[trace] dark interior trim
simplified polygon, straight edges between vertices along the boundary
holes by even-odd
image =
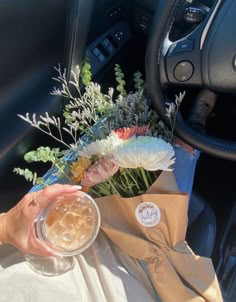
[[[66,56],[65,61],[67,70],[73,70],[76,65],[80,64],[84,55],[87,43],[88,34],[94,5],[94,0],[88,0],[84,1],[80,0],[75,0],[71,1],[67,1],[67,12],[68,18],[67,31],[66,52]],[[70,77],[69,73],[67,76]]]

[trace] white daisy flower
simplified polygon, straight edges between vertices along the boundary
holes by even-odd
[[[92,156],[96,154],[100,154],[101,150],[100,149],[100,141],[98,140],[95,141],[85,146],[80,150],[78,152],[79,156],[84,157],[90,158]]]
[[[121,167],[126,168],[137,168],[142,167],[146,170],[151,171],[163,170],[168,171],[172,170],[171,165],[175,162],[174,155],[174,151],[173,147],[162,139],[154,137],[144,136],[140,136],[134,139],[133,139],[126,144],[121,146],[116,149],[113,155],[114,157],[114,163]]]
[[[91,158],[91,156],[96,155],[99,157],[101,157],[107,155],[113,154],[114,150],[119,146],[124,144],[125,142],[124,140],[120,139],[116,136],[115,135],[111,135],[106,139],[101,140],[97,140],[84,147],[78,152],[81,157],[86,157]]]

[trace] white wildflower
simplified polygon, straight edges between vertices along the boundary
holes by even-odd
[[[175,103],[166,103],[167,107],[166,108],[166,116],[171,120],[175,114],[176,110],[176,106]]]

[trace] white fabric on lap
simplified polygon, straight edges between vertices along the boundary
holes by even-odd
[[[0,276],[0,302],[77,302],[150,302],[155,301],[155,294],[146,274],[137,261],[132,259],[118,250],[101,231],[98,237],[91,247],[82,254],[77,256],[77,261],[74,269],[60,276],[50,277],[45,277],[33,272],[24,260],[24,255],[12,247],[8,246],[3,246],[0,250],[0,263],[1,267]]]

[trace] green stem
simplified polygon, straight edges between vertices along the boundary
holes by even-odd
[[[142,176],[144,182],[147,189],[151,186],[149,185],[148,181],[147,176],[143,167],[138,168],[140,169]]]
[[[150,174],[150,171],[146,170],[145,171],[147,172],[145,172],[149,180],[149,183],[152,184],[153,182],[152,178]]]
[[[126,193],[126,191],[127,187],[125,182],[124,181],[122,177],[118,180],[119,182],[120,183],[116,182],[116,187],[118,191],[118,187],[119,188],[119,192]],[[119,193],[120,195],[122,194],[120,193]]]
[[[177,107],[174,113],[173,114],[172,120],[171,123],[171,131],[170,144],[173,138],[175,126],[176,122],[177,114],[178,113],[180,104],[178,105],[177,106]]]
[[[110,177],[107,181],[110,185],[113,190],[114,193],[118,195],[120,195],[119,191],[117,189],[113,183]]]
[[[95,196],[100,198],[101,197],[103,196],[96,191],[98,190],[95,190],[91,188],[90,188],[89,192],[90,192],[95,195]]]
[[[53,163],[58,170],[59,172],[60,170],[60,174],[61,173],[68,179],[71,184],[72,180],[63,170],[64,169],[60,169],[62,168],[57,164],[55,162]]]
[[[128,168],[124,170],[128,172],[127,173],[134,182],[136,186],[138,189],[139,191],[140,189],[140,187],[138,183],[134,177],[129,169]]]
[[[126,170],[124,174],[123,172],[123,175],[127,185],[127,187],[129,191],[132,195],[133,197],[134,195],[134,193],[132,189],[132,185],[131,185],[126,173]]]
[[[105,196],[107,196],[111,194],[110,188],[109,188],[110,186],[107,182],[103,182],[98,184],[95,186],[95,190],[96,189],[100,190],[100,195]],[[109,187],[107,186],[109,185]],[[98,192],[97,194],[99,194]]]
[[[128,195],[127,192],[127,187],[126,183],[122,177],[121,176],[120,181],[121,186],[120,186],[122,194],[121,193],[122,196],[127,195]]]

